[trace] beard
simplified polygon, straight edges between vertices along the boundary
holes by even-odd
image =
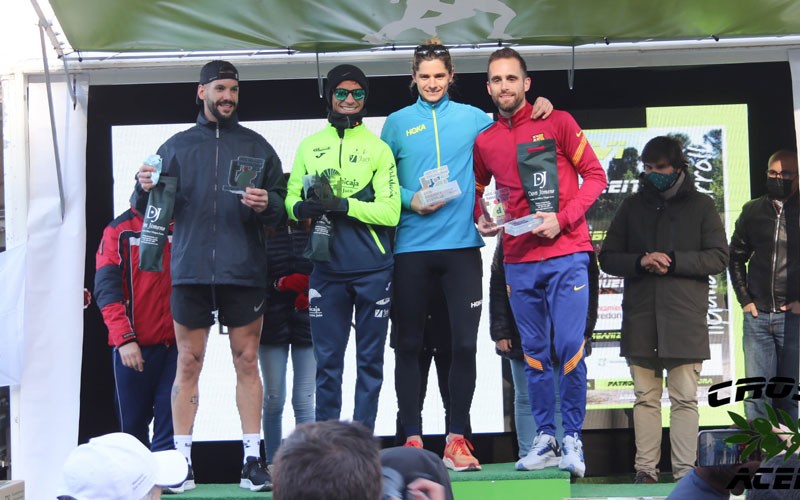
[[[221,100],[214,102],[207,98],[205,104],[210,111],[212,115],[216,118],[219,123],[226,123],[230,121],[236,112],[237,106],[235,102],[228,100]],[[219,111],[218,106],[222,105],[224,104],[230,104],[232,107],[231,113],[226,116]]]
[[[508,114],[512,114],[521,107],[521,105],[523,102],[523,97],[517,95],[510,101],[501,101],[499,97],[495,98],[494,95],[492,98],[496,106],[500,111]]]

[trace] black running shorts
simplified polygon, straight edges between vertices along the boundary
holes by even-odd
[[[206,328],[211,326],[215,323],[214,312],[218,311],[218,319],[221,324],[230,327],[237,327],[247,325],[264,314],[265,307],[266,292],[265,288],[224,285],[179,285],[172,288],[171,301],[171,307],[173,318],[176,322],[189,328]]]

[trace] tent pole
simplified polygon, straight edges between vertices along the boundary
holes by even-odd
[[[45,28],[40,20],[40,36],[46,83],[52,137],[58,186],[60,202],[61,221],[64,222],[65,210],[65,201],[62,176],[61,171],[61,166],[56,127],[53,105],[52,90],[52,83],[49,70],[44,36]],[[67,85],[69,88],[69,83],[67,80]]]
[[[70,74],[65,55],[63,51],[62,44],[58,39],[56,34],[53,29],[52,23],[47,20],[37,1],[38,0],[31,0],[31,2],[39,20],[40,27],[44,29],[50,41],[50,42],[64,66],[64,71],[68,82],[69,80]],[[75,89],[76,85],[74,77],[72,85],[67,85],[73,105],[73,109],[75,109],[77,102]]]
[[[568,71],[568,86],[570,90],[573,90],[574,84],[575,62],[575,47],[573,44],[571,51],[571,65]]]
[[[319,56],[319,52],[315,52],[318,87],[319,98],[324,98],[323,83],[322,76],[320,70]]]

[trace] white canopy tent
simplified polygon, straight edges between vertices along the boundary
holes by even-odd
[[[88,90],[91,85],[195,81],[199,66],[212,57],[223,56],[237,63],[245,79],[312,78],[343,61],[359,64],[369,76],[407,73],[409,53],[385,48],[316,54],[245,50],[208,52],[132,53],[84,52],[81,62],[66,44],[66,66],[46,38],[46,52],[51,75],[52,105],[58,150],[54,153],[46,77],[43,69],[38,17],[30,0],[6,0],[4,14],[0,20],[0,83],[2,87],[4,180],[8,252],[1,256],[9,266],[0,275],[3,291],[0,308],[0,384],[12,384],[12,477],[26,480],[28,498],[53,498],[61,466],[67,453],[77,444],[83,327],[82,302],[85,252],[85,220],[86,192],[85,185]],[[536,69],[577,70],[595,68],[686,65],[778,61],[789,61],[792,69],[796,124],[800,105],[800,36],[781,37],[647,41],[615,43],[590,43],[579,46],[517,46]],[[492,45],[461,45],[454,50],[459,72],[481,72]],[[54,157],[60,159],[64,206],[63,217]],[[47,21],[55,21],[50,5],[40,0]],[[11,270],[23,267],[16,280]]]

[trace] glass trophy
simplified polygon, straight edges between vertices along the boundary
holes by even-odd
[[[151,179],[154,185],[158,184],[160,176],[162,169],[162,159],[159,154],[154,154],[149,156],[142,162],[146,165],[151,166],[156,168],[156,171],[151,173]]]
[[[482,200],[481,208],[484,217],[487,221],[491,221],[495,224],[501,226],[511,218],[508,212],[509,188],[500,188],[493,191],[485,191]]]
[[[223,190],[237,194],[244,194],[247,187],[255,187],[260,186],[265,164],[264,159],[243,156],[239,156],[238,158],[231,160],[228,178],[228,186],[223,186]]]
[[[329,177],[324,175],[318,175],[315,174],[303,176],[303,190],[306,199],[317,199],[322,203],[323,207],[333,209],[338,205],[342,196],[342,179],[338,175]]]
[[[534,217],[533,213],[523,217],[508,221],[503,225],[504,229],[504,232],[512,236],[518,236],[522,234],[528,233],[543,223],[543,219],[540,217]]]
[[[449,174],[449,168],[445,164],[439,167],[425,171],[422,177],[419,178],[421,186],[420,195],[420,200],[424,206],[428,206],[449,201],[456,198],[462,194],[457,182],[448,180]]]
[[[493,221],[497,225],[503,227],[504,232],[512,236],[518,236],[529,232],[542,224],[543,219],[530,214],[517,218],[513,218],[513,216],[509,211],[509,194],[510,192],[508,188],[500,188],[494,191],[486,191],[483,196],[481,208],[485,219]]]

